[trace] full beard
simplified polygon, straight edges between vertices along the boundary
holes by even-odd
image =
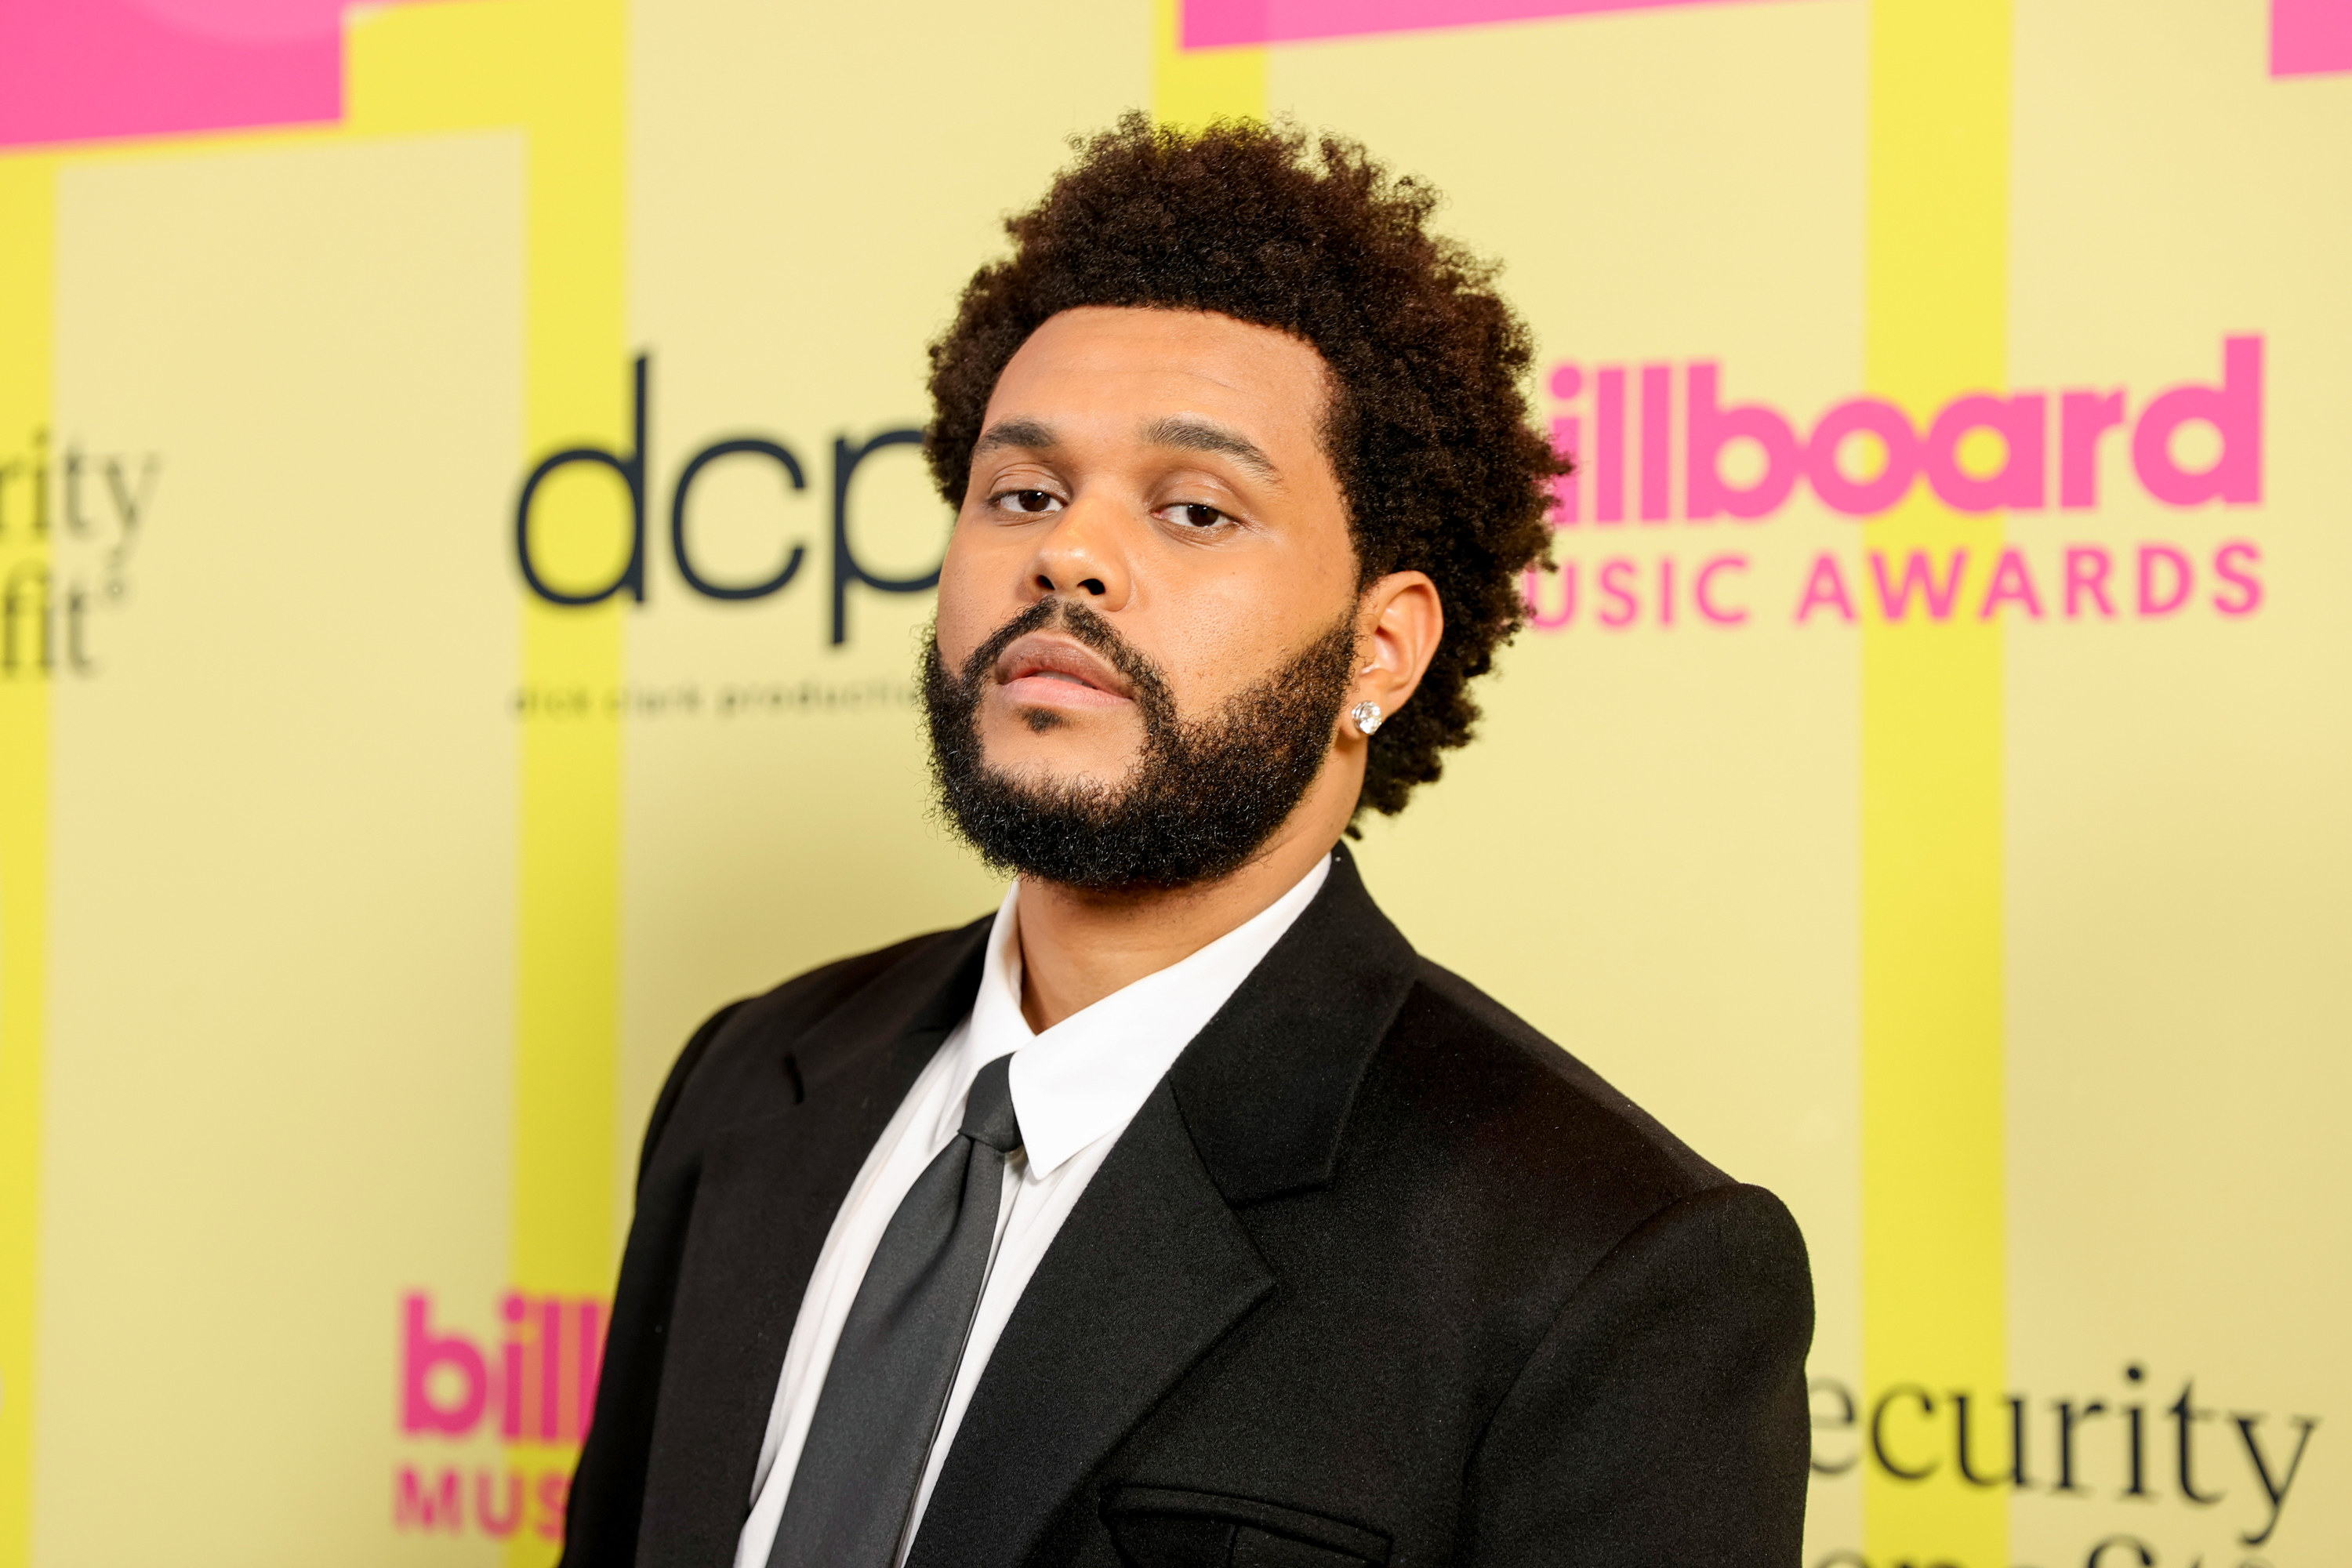
[[[1163,674],[1097,612],[1058,597],[1042,600],[996,631],[953,673],[945,667],[933,629],[921,655],[923,690],[940,810],[952,827],[994,868],[1089,891],[1157,891],[1213,881],[1246,864],[1290,816],[1324,765],[1353,672],[1355,637],[1351,616],[1345,616],[1299,653],[1211,714],[1189,722],[1178,714]],[[1100,654],[1128,679],[1144,728],[1143,745],[1129,777],[1115,786],[1090,781],[1047,784],[1022,782],[986,763],[979,726],[979,708],[1000,655],[1017,637],[1055,626]],[[1062,721],[1048,710],[1028,710],[1020,717],[1041,733]]]

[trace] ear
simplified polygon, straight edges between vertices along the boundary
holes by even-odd
[[[1438,647],[1444,632],[1444,609],[1433,580],[1418,570],[1391,574],[1372,584],[1361,598],[1358,617],[1360,655],[1347,700],[1349,707],[1367,700],[1378,704],[1384,717],[1394,715],[1414,693]],[[1349,723],[1342,732],[1360,744],[1364,738]]]

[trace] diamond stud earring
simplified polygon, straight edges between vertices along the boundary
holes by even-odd
[[[1369,738],[1381,727],[1384,717],[1383,710],[1377,702],[1367,700],[1355,704],[1349,710],[1349,716],[1361,733]]]

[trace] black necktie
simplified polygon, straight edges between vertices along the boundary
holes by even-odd
[[[860,1285],[832,1359],[768,1561],[770,1568],[893,1568],[978,1303],[993,1245],[1006,1158],[1022,1142],[1009,1089],[1009,1056],[985,1064],[969,1091],[961,1133],[939,1154],[909,1189],[887,1227]]]

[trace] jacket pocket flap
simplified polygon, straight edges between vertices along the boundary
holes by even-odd
[[[1315,1513],[1236,1496],[1183,1489],[1128,1485],[1113,1489],[1103,1500],[1101,1514],[1124,1558],[1141,1568],[1229,1561],[1237,1568],[1340,1568],[1346,1564],[1386,1564],[1391,1542],[1381,1534]]]

